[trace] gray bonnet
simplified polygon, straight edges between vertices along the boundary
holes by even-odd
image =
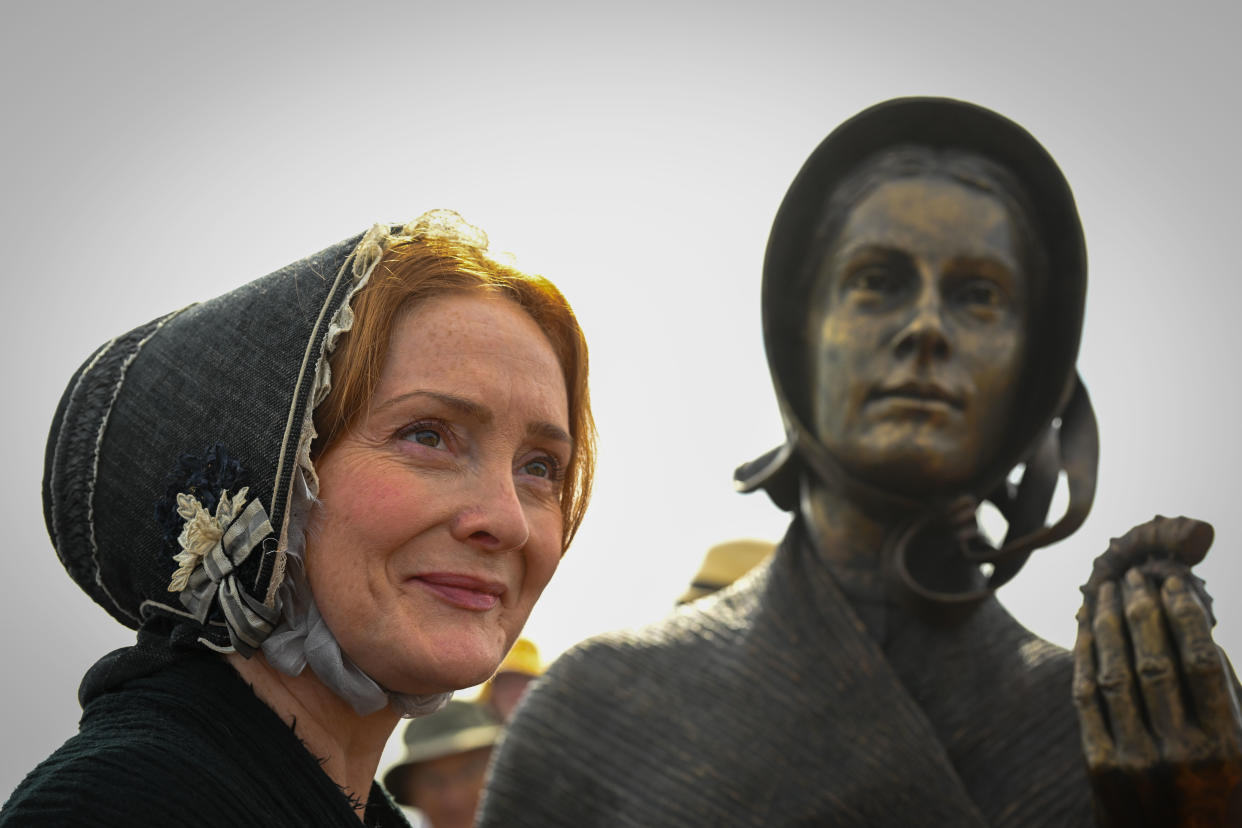
[[[395,698],[406,714],[438,706],[442,698],[396,697],[383,691],[347,659],[322,621],[307,587],[301,563],[305,523],[319,486],[309,454],[316,435],[312,411],[327,393],[332,381],[328,358],[338,338],[354,324],[350,303],[394,241],[415,238],[435,223],[425,218],[405,227],[380,225],[213,299],[167,314],[105,343],[75,372],[57,408],[47,444],[43,483],[44,516],[59,559],[78,585],[120,622],[168,645],[249,654],[261,647],[272,664],[294,676],[310,663],[319,677],[362,712],[377,710]]]

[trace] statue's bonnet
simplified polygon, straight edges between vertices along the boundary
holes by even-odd
[[[767,357],[787,434],[786,444],[739,468],[735,476],[740,491],[764,488],[781,508],[795,511],[803,481],[810,475],[864,498],[901,501],[848,473],[814,436],[805,395],[807,349],[803,334],[809,298],[804,278],[806,261],[821,254],[815,233],[827,198],[860,164],[889,149],[905,145],[958,150],[981,156],[1010,172],[1025,194],[1036,241],[1043,246],[1048,277],[1033,319],[1015,418],[999,454],[964,492],[947,492],[931,501],[898,503],[921,517],[902,531],[917,534],[928,521],[945,520],[967,498],[993,501],[1008,520],[1009,532],[999,550],[979,544],[963,554],[993,566],[987,590],[967,595],[935,595],[911,581],[908,586],[933,601],[975,601],[1013,576],[1033,549],[1061,540],[1082,524],[1093,498],[1098,449],[1095,422],[1087,394],[1075,370],[1085,305],[1087,262],[1082,227],[1071,190],[1055,161],[1031,134],[1014,122],[986,108],[956,99],[899,98],[872,106],[837,127],[808,158],[788,190],[775,219],[766,250],[762,289],[762,318]],[[1070,507],[1053,526],[1044,525],[1056,480],[1063,470],[1068,480]],[[1006,478],[1020,462],[1026,473],[1016,486]]]

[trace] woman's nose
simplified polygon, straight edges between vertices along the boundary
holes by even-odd
[[[451,529],[453,537],[460,542],[467,543],[489,552],[505,552],[524,547],[529,537],[529,528],[524,507],[518,495],[511,469],[505,469],[504,473],[490,473],[474,476],[463,492],[463,503],[452,520]]]

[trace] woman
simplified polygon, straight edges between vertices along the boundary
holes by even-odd
[[[87,673],[79,694],[84,709],[80,732],[26,778],[0,814],[0,825],[73,825],[404,825],[392,801],[372,781],[383,746],[400,717],[431,713],[456,689],[486,680],[511,646],[583,517],[592,478],[594,434],[587,389],[587,348],[571,309],[554,285],[489,259],[484,235],[443,210],[405,226],[376,228],[206,303],[170,314],[107,343],[75,374],[59,406],[49,438],[44,483],[45,516],[57,553],[78,584],[117,619],[138,631],[138,645],[107,655]]]
[[[483,808],[482,825],[581,826],[613,825],[1064,826],[1096,824],[1071,686],[1072,656],[1022,628],[992,594],[1018,571],[1030,551],[1068,536],[1084,519],[1094,494],[1097,448],[1094,416],[1075,367],[1086,288],[1086,252],[1073,196],[1054,161],[1026,130],[990,110],[950,99],[914,98],[879,103],[841,125],[812,153],[788,191],[772,229],[764,265],[763,312],[766,351],[787,431],[787,444],[737,471],[741,490],[764,488],[794,521],[773,557],[733,585],[651,628],[602,636],[563,655],[526,699],[497,756]],[[1143,727],[1138,705],[1111,704],[1101,716],[1085,665],[1079,702],[1095,720]],[[1101,666],[1128,658],[1114,607],[1100,600]],[[1008,519],[1008,535],[997,549],[978,536],[975,515],[983,499],[992,501]],[[1153,629],[1208,630],[1202,606],[1185,599],[1182,613],[1155,614]],[[1194,563],[1193,530],[1169,533],[1143,552]],[[1058,523],[1045,525],[1055,481],[1063,472],[1069,485],[1069,507]],[[1227,687],[1221,660],[1203,659],[1205,685]],[[1119,670],[1101,670],[1100,687],[1115,691],[1132,678]],[[1237,727],[1226,713],[1201,729]],[[1093,659],[1090,640],[1079,648],[1084,665]],[[1089,737],[1086,751],[1098,772],[1096,744]]]

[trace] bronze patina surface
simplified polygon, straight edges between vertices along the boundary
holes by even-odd
[[[1068,536],[1083,522],[1094,495],[1098,447],[1092,406],[1075,368],[1086,286],[1085,246],[1072,194],[1055,162],[1026,130],[989,110],[949,99],[900,99],[869,108],[834,131],[812,154],[788,191],[773,227],[764,267],[764,342],[788,437],[783,446],[737,470],[739,489],[764,489],[793,519],[775,556],[730,588],[683,608],[662,624],[593,638],[561,657],[526,699],[499,753],[483,808],[483,826],[672,826],[699,825],[969,826],[1226,825],[1242,771],[1242,735],[1233,674],[1213,643],[1206,595],[1190,571],[1210,543],[1210,527],[1198,521],[1157,519],[1118,539],[1095,565],[1072,655],[1023,629],[993,596],[1034,550]],[[975,514],[984,500],[995,504],[1008,521],[1007,535],[995,544],[980,535]],[[1066,514],[1049,522],[1053,487],[1062,474],[1070,489]]]

